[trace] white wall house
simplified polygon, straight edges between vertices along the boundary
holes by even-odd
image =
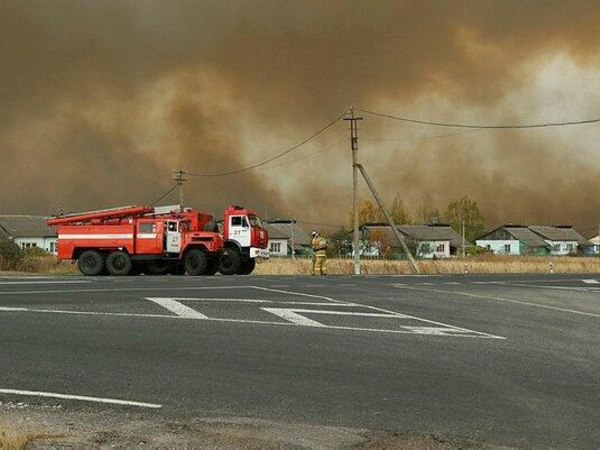
[[[0,237],[11,239],[23,249],[34,248],[39,248],[49,253],[53,254],[57,254],[57,237],[55,229],[46,225],[47,217],[20,215],[4,215],[0,217]]]
[[[447,224],[432,224],[430,225],[398,225],[397,229],[403,235],[410,247],[416,249],[416,256],[423,259],[446,258],[460,253],[462,246],[462,238]],[[393,247],[392,254],[400,257],[401,253],[398,248],[397,239],[390,226],[386,224],[376,223],[369,223],[361,227],[363,241],[367,250],[365,254],[369,256],[381,256],[386,252],[385,248]],[[470,242],[465,242],[465,246],[471,246]]]
[[[451,241],[449,240],[437,239],[439,240],[429,240],[419,241],[417,249],[417,257],[428,259],[439,258],[446,258],[451,256]]]
[[[268,231],[269,237],[268,247],[272,256],[291,256],[292,248],[292,240],[295,254],[299,255],[306,252],[310,249],[311,238],[298,224],[296,221],[280,219],[276,219],[268,222],[262,222]]]
[[[553,255],[560,256],[586,253],[592,244],[570,226],[550,226],[506,224],[487,233],[475,241],[477,245],[488,249],[496,254],[505,255]]]

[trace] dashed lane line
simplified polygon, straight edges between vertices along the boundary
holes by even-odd
[[[25,390],[5,389],[0,388],[0,394],[5,394],[23,396],[28,396],[52,398],[90,402],[109,404],[122,405],[157,409],[162,408],[162,405],[158,404],[149,403],[134,401],[116,399],[96,397],[55,393]]]

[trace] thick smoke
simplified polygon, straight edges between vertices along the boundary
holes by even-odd
[[[540,80],[538,73],[560,55],[579,71],[599,71],[600,7],[596,1],[523,1],[519,2],[465,1],[347,1],[343,2],[211,1],[84,1],[26,2],[6,0],[0,3],[0,213],[49,213],[59,206],[71,211],[153,201],[171,186],[171,169],[208,173],[237,169],[295,144],[352,105],[410,115],[473,122],[515,122],[600,116],[598,86],[563,86]],[[418,210],[422,199],[440,208],[451,198],[470,194],[479,201],[491,225],[504,221],[565,222],[587,227],[599,221],[600,199],[596,189],[600,166],[591,159],[590,126],[567,132],[486,132],[414,141],[367,141],[367,137],[419,137],[445,133],[449,130],[423,129],[366,117],[361,126],[363,160],[386,199],[400,194]],[[217,212],[229,203],[247,204],[271,215],[292,215],[315,222],[345,222],[350,202],[350,168],[345,124],[339,124],[319,139],[267,168],[233,177],[193,179],[186,185],[189,204]],[[581,102],[568,102],[580,91],[590,91]],[[321,156],[297,160],[318,150],[329,150]],[[538,97],[526,95],[535,87]]]

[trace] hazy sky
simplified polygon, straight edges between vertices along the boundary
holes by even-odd
[[[512,123],[600,118],[600,2],[594,1],[249,1],[4,1],[0,5],[0,213],[49,213],[59,206],[76,210],[152,202],[170,187],[173,168],[206,173],[237,169],[270,156],[297,143],[351,106],[424,119],[478,123]],[[590,235],[600,220],[600,125],[530,131],[485,131],[442,137],[454,131],[406,124],[367,116],[361,125],[361,158],[385,198],[400,195],[415,212],[424,204],[442,209],[450,199],[470,194],[480,203],[490,226],[503,222],[573,223]],[[347,123],[340,122],[313,142],[262,169],[237,176],[192,180],[186,185],[190,205],[216,212],[229,203],[246,204],[273,215],[292,215],[310,221],[346,223],[351,196],[351,171]]]

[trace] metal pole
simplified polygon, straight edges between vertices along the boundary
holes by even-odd
[[[294,232],[294,228],[296,220],[297,219],[292,219],[291,222],[291,253],[292,259],[295,259],[295,249],[294,251],[295,246],[294,242],[295,238]]]
[[[182,170],[173,171],[174,175],[173,179],[179,187],[179,198],[180,210],[183,211],[185,205],[184,200],[184,182],[188,181],[186,174],[186,172]]]
[[[466,220],[462,219],[462,253],[463,259],[465,256],[465,221]]]
[[[364,167],[360,164],[357,165],[361,173],[373,195],[383,214],[391,227],[392,231],[399,242],[404,251],[407,255],[410,262],[413,270],[416,274],[420,274],[420,272],[415,259],[414,258],[407,245],[405,240],[398,230],[392,218],[385,208],[373,184],[368,176]]]
[[[350,111],[350,116],[343,119],[350,122],[350,138],[352,154],[353,176],[353,245],[354,275],[360,275],[361,271],[360,262],[360,244],[358,204],[358,188],[359,172],[358,155],[358,128],[357,121],[364,119],[361,117],[355,117],[353,108],[351,106]]]

